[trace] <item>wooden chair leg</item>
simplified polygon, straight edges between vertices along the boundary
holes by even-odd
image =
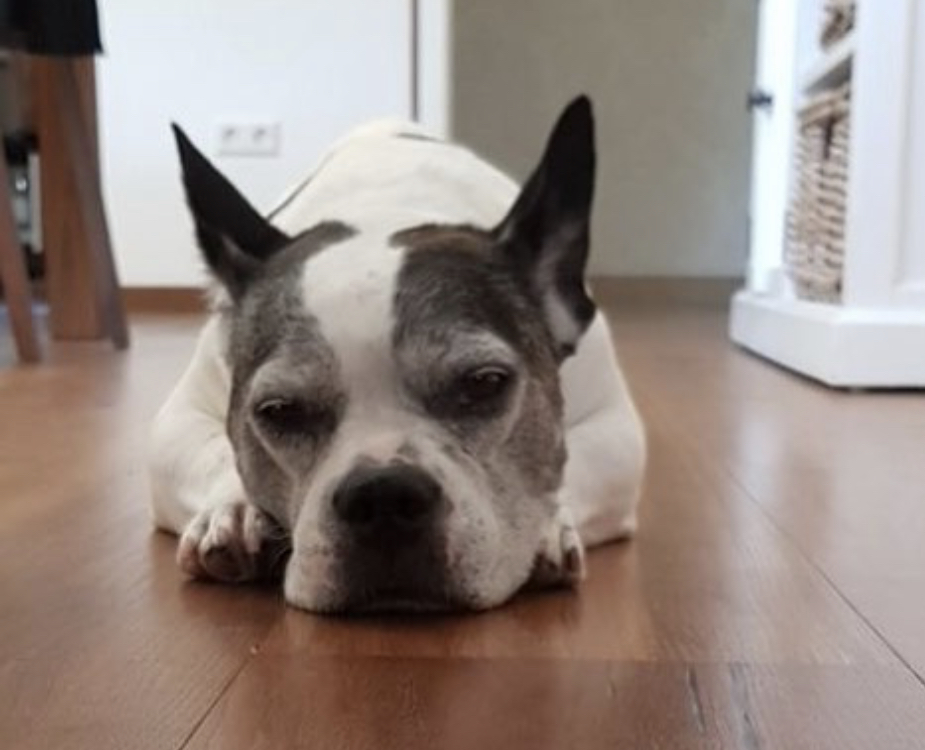
[[[60,84],[57,88],[59,111],[63,131],[66,162],[71,170],[78,208],[87,237],[86,246],[90,256],[86,260],[91,264],[99,313],[105,324],[108,334],[118,349],[128,348],[129,337],[104,207],[98,168],[96,164],[94,143],[81,110],[78,79],[72,66],[62,64]]]
[[[9,314],[12,331],[20,361],[25,364],[40,361],[40,350],[33,321],[32,298],[23,252],[17,236],[12,210],[8,171],[5,159],[0,152],[0,277]]]
[[[41,175],[43,242],[46,260],[46,287],[49,305],[49,327],[53,338],[72,340],[111,338],[119,349],[128,345],[128,336],[102,198],[96,132],[96,102],[93,57],[59,58],[34,56],[29,58],[31,88],[35,95],[35,110],[41,160]]]
[[[61,120],[58,89],[62,84],[61,69],[65,65],[74,67],[80,80],[83,115],[90,133],[96,133],[95,75],[92,58],[57,58],[29,56],[30,89],[34,103],[35,126],[39,139],[42,241],[45,264],[44,288],[49,306],[48,327],[51,337],[60,340],[82,340],[106,338],[109,332],[99,314],[95,284],[90,264],[86,260],[91,254],[85,229],[77,204]]]

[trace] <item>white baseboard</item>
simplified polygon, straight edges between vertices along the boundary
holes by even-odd
[[[742,290],[733,296],[729,334],[737,344],[774,362],[831,386],[854,388],[925,388],[925,314],[915,311],[867,309],[856,309],[766,296]]]

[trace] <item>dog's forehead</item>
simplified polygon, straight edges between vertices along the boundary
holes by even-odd
[[[383,344],[389,341],[393,317],[392,310],[397,282],[403,260],[402,254],[388,249],[385,237],[361,232],[346,241],[327,248],[306,260],[302,273],[302,299],[309,315],[317,321],[321,333],[341,357],[357,354],[373,354],[369,349],[374,343]]]
[[[357,233],[354,228],[340,222],[329,221],[319,223],[297,236],[293,242],[271,259],[240,304],[234,305],[220,292],[214,300],[216,308],[230,325],[230,334],[226,356],[239,382],[245,382],[269,358],[283,350],[289,351],[300,350],[305,355],[305,348],[324,349],[324,342],[318,334],[315,322],[306,312],[299,283],[301,271],[308,259],[330,247],[350,239]]]
[[[536,363],[546,359],[547,335],[536,307],[520,280],[497,247],[495,237],[489,232],[466,225],[428,225],[397,232],[391,242],[405,250],[405,257],[399,274],[395,300],[395,339],[397,343],[414,338],[454,338],[458,331],[481,331],[499,339],[529,361]]]
[[[486,241],[480,232],[466,228],[434,228],[423,226],[390,233],[359,233],[308,258],[304,264],[302,286],[304,304],[310,315],[318,321],[321,331],[336,349],[350,351],[358,347],[394,346],[409,334],[451,333],[463,326],[491,328],[500,311],[492,309],[490,296],[479,282],[486,274]]]
[[[384,374],[391,371],[396,349],[414,349],[427,359],[423,342],[454,345],[476,331],[495,338],[527,360],[541,366],[548,365],[548,338],[539,316],[514,275],[495,251],[494,239],[489,232],[466,225],[421,225],[388,232],[358,232],[307,257],[302,270],[301,299],[308,316],[317,323],[319,332],[347,369]]]

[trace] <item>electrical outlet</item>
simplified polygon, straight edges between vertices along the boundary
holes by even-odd
[[[273,157],[279,155],[281,142],[281,128],[279,122],[228,122],[219,124],[217,136],[217,154],[224,156],[246,156]]]

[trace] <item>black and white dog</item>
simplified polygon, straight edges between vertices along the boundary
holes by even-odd
[[[430,137],[414,124],[382,122],[360,128],[334,147],[312,178],[290,195],[270,223],[176,130],[185,185],[200,248],[216,281],[213,314],[201,334],[191,364],[156,419],[152,446],[153,514],[158,527],[180,534],[178,564],[190,575],[234,582],[282,574],[286,599],[295,606],[322,612],[409,609],[486,609],[503,603],[527,583],[576,583],[584,574],[583,547],[632,534],[645,457],[643,430],[615,357],[608,326],[588,295],[584,280],[595,167],[593,109],[583,96],[566,108],[554,128],[541,161],[523,189],[467,149]]]

